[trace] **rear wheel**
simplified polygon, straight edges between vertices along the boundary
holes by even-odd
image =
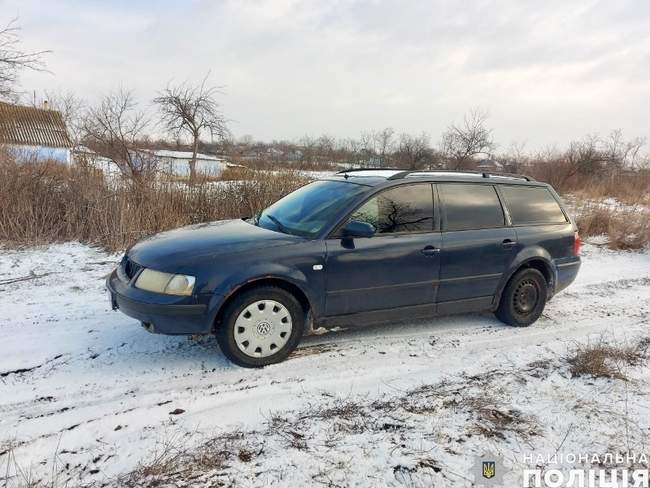
[[[304,311],[296,298],[284,289],[270,286],[261,286],[244,292],[237,296],[229,303],[224,311],[222,323],[218,327],[216,333],[219,344],[223,352],[232,362],[245,367],[259,367],[279,362],[285,359],[298,344],[304,327]]]
[[[499,306],[495,313],[500,320],[508,325],[522,327],[530,325],[536,321],[542,313],[546,302],[548,289],[546,279],[538,269],[527,268],[519,271],[511,278],[503,292]]]

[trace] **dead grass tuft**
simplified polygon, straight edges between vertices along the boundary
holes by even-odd
[[[616,345],[608,344],[602,341],[596,344],[579,346],[565,359],[569,363],[572,377],[584,377],[620,379],[625,381],[629,380],[624,371],[625,367],[639,365],[649,357],[650,339],[646,338],[634,344],[628,345]]]
[[[618,211],[602,206],[592,206],[582,208],[577,220],[580,235],[584,238],[592,236],[606,235],[608,239],[608,247],[615,250],[638,250],[650,246],[650,213],[642,211],[638,213],[625,211]]]
[[[614,212],[604,207],[593,207],[595,208],[586,209],[581,213],[577,221],[579,232],[582,237],[586,237],[604,235],[608,234],[610,222],[613,218]]]
[[[227,478],[226,474],[222,472],[236,462],[249,463],[263,453],[263,448],[257,442],[253,445],[255,438],[252,432],[245,432],[237,430],[217,436],[193,448],[186,447],[181,439],[173,438],[163,442],[150,461],[141,464],[134,470],[116,480],[117,484],[126,488],[135,487],[151,488],[170,485],[175,486],[175,482],[183,482],[185,486],[190,486],[201,478],[207,473],[215,473],[215,478]],[[214,486],[226,486],[229,484],[225,481]]]
[[[650,214],[641,215],[636,215],[622,216],[610,224],[609,235],[609,247],[613,249],[622,250],[638,250],[646,248],[650,246]]]
[[[527,438],[539,435],[537,425],[534,419],[525,415],[520,411],[514,408],[508,408],[500,404],[493,398],[488,395],[477,395],[467,399],[467,407],[476,414],[477,419],[472,430],[476,433],[488,438],[494,438],[505,440],[507,433],[512,433],[517,435],[522,438]]]

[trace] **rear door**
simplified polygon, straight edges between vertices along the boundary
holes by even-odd
[[[498,188],[505,201],[513,227],[515,228],[520,246],[525,247],[537,245],[545,249],[553,259],[568,258],[569,261],[573,261],[574,230],[573,226],[550,191],[545,187],[506,185],[502,185]]]
[[[506,225],[506,217],[494,185],[475,183],[438,183],[437,188],[442,208],[442,242],[440,280],[437,300],[439,314],[461,310],[483,310],[490,306],[502,276],[509,268],[516,251],[516,235],[514,229]]]
[[[326,278],[327,282],[326,315],[335,316],[409,306],[425,305],[433,309],[435,301],[435,288],[440,267],[439,254],[441,243],[440,232],[434,229],[433,188],[430,183],[419,183],[402,185],[384,190],[371,198],[352,213],[348,220],[357,220],[371,223],[376,229],[376,235],[366,238],[342,238],[335,235],[327,240]]]

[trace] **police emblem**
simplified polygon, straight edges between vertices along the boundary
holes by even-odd
[[[502,457],[493,452],[485,452],[483,455],[475,457],[471,472],[473,479],[473,487],[478,488],[501,488],[505,487],[503,479],[504,475],[510,471],[505,468]]]
[[[495,461],[483,461],[482,464],[482,474],[484,478],[489,479],[493,478],[495,475],[496,465]]]

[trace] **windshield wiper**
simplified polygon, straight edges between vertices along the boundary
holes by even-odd
[[[286,226],[275,217],[273,215],[267,214],[263,214],[272,221],[277,226],[280,231],[286,234],[293,234]]]

